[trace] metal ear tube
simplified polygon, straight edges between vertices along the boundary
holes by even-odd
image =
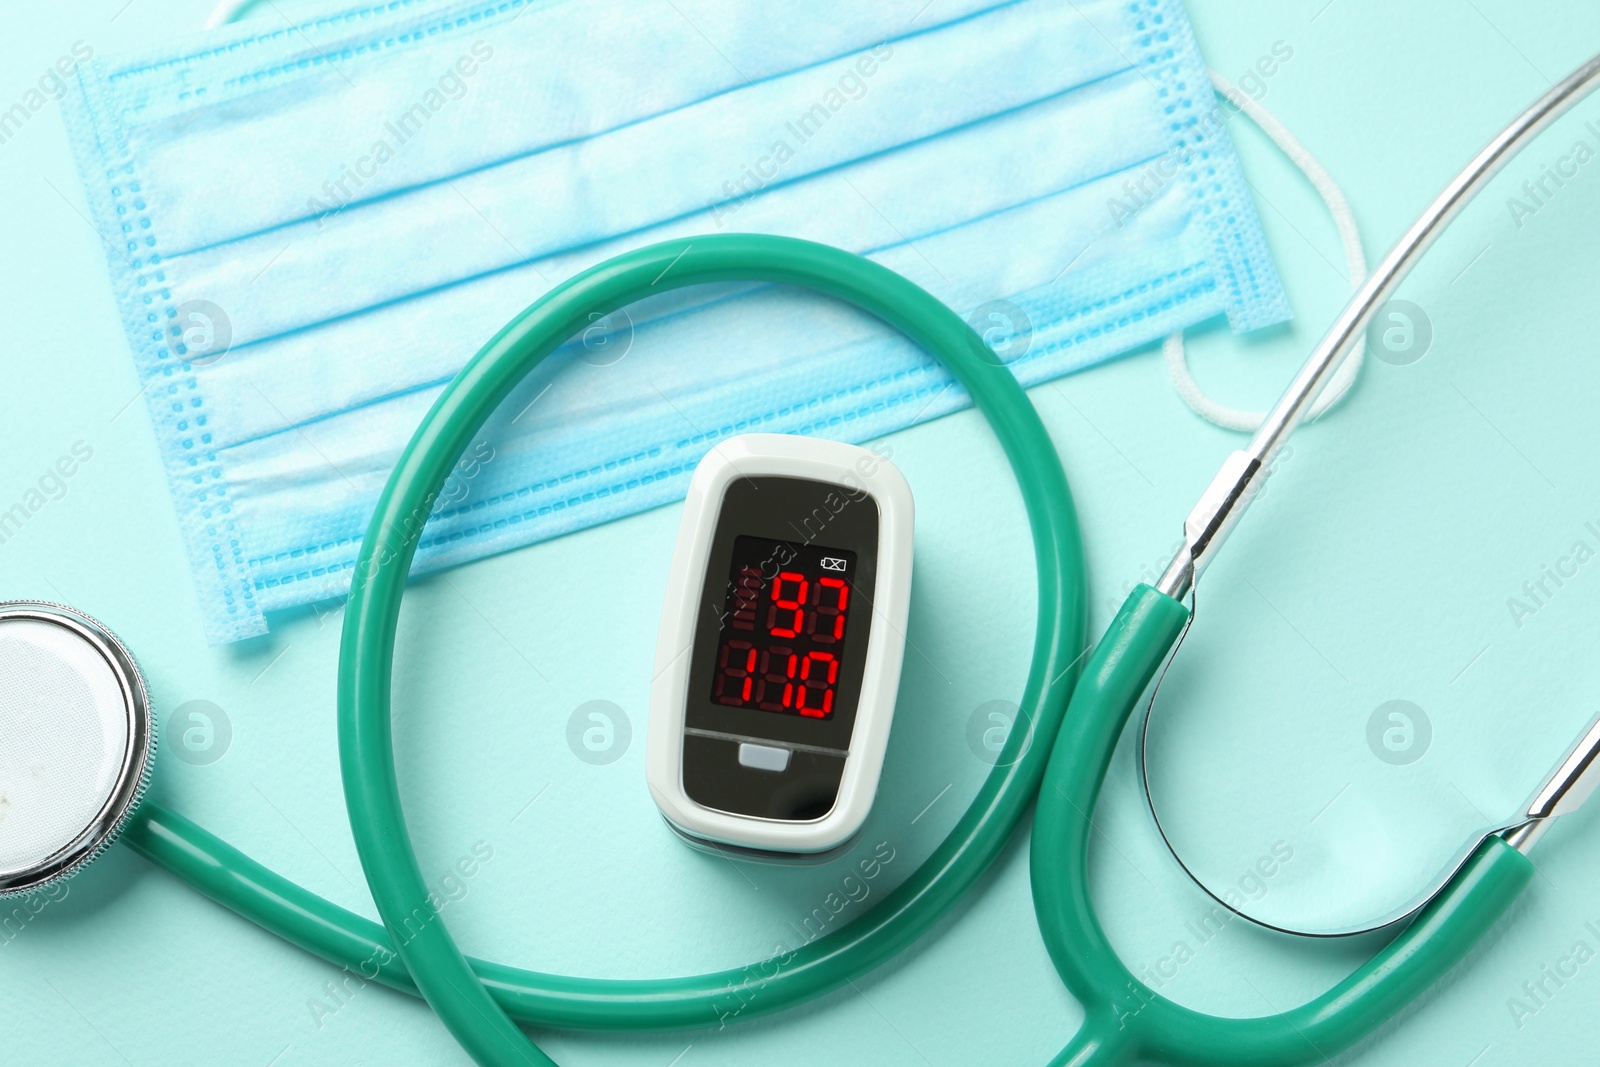
[[[1503,167],[1543,130],[1600,86],[1600,58],[1597,54],[1548,91],[1501,132],[1448,184],[1390,251],[1348,303],[1312,352],[1245,448],[1230,455],[1185,522],[1185,549],[1173,560],[1155,588],[1180,601],[1211,559],[1252,499],[1260,471],[1267,469],[1377,312],[1449,224]]]
[[[1535,794],[1528,807],[1527,820],[1500,832],[1500,837],[1526,855],[1559,816],[1569,814],[1581,807],[1600,784],[1600,717],[1597,717],[1583,737],[1570,750]]]

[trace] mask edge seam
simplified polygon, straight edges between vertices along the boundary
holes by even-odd
[[[143,195],[143,181],[126,146],[126,132],[119,113],[109,106],[103,61],[97,56],[78,67],[73,83],[77,91],[63,98],[61,112],[88,206],[98,223],[95,227],[107,252],[115,247],[117,254],[105,256],[113,296],[147,411],[199,600],[201,620],[209,645],[265,633],[265,619],[255,601],[254,590],[239,544],[245,539],[233,516],[227,481],[215,457],[208,465],[229,510],[208,520],[191,484],[186,484],[181,434],[151,387],[173,372],[152,355],[154,342],[135,335],[135,319],[148,320],[155,306],[168,313],[154,325],[161,333],[176,313],[169,294],[159,295],[165,288],[158,251],[152,253],[155,259],[114,246],[112,235],[124,236],[123,223],[118,220],[113,189],[130,184],[136,197]],[[149,223],[148,248],[158,249],[154,223],[146,213],[133,217]],[[191,371],[191,387],[204,404],[203,395]],[[217,535],[206,530],[208,522],[221,526]],[[91,174],[105,176],[105,182],[87,180]],[[147,271],[163,286],[154,290]],[[214,576],[214,581],[200,581],[202,575]],[[143,306],[145,295],[154,302]]]

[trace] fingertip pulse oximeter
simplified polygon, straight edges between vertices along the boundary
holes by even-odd
[[[761,859],[822,858],[846,846],[861,828],[876,794],[899,684],[910,596],[914,513],[909,485],[883,452],[816,438],[754,433],[730,438],[712,449],[693,474],[672,560],[652,682],[646,763],[649,788],[669,825],[692,844]]]

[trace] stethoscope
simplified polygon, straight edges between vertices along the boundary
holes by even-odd
[[[1116,742],[1193,617],[1185,601],[1252,499],[1271,463],[1367,324],[1443,228],[1517,150],[1600,83],[1600,55],[1558,84],[1492,141],[1429,207],[1340,314],[1246,448],[1230,455],[1186,521],[1184,546],[1156,585],[1136,588],[1085,662],[1086,598],[1081,540],[1067,480],[1047,431],[1015,379],[963,320],[926,291],[872,261],[810,242],[759,235],[701,236],[654,245],[610,259],[554,288],[501,330],[445,389],[407,446],[382,493],[359,554],[343,628],[337,690],[340,753],[346,802],[358,850],[382,923],[373,923],[295,885],[144,794],[153,766],[154,728],[138,665],[109,629],[88,615],[54,604],[0,604],[0,633],[26,634],[0,673],[43,686],[52,672],[75,673],[104,749],[100,758],[44,776],[66,801],[34,808],[44,814],[21,835],[14,810],[0,854],[0,894],[39,891],[77,873],[119,838],[208,896],[362,979],[424,996],[469,1055],[482,1064],[549,1064],[518,1023],[561,1029],[650,1030],[712,1027],[777,1011],[836,988],[887,961],[927,932],[986,870],[1036,797],[1031,877],[1039,927],[1056,968],[1086,1011],[1085,1023],[1054,1064],[1276,1065],[1322,1060],[1370,1032],[1457,963],[1533,877],[1526,854],[1554,818],[1578,807],[1594,787],[1600,727],[1592,728],[1551,776],[1517,824],[1484,837],[1436,893],[1374,958],[1324,995],[1288,1012],[1254,1019],[1221,1019],[1180,1006],[1147,987],[1117,958],[1095,915],[1088,883],[1088,848],[1094,811]],[[390,685],[401,600],[418,536],[458,458],[500,402],[540,361],[601,316],[647,295],[722,280],[797,285],[845,300],[898,328],[945,363],[992,426],[1018,481],[1032,533],[1039,586],[1036,635],[1018,721],[990,773],[949,835],[908,879],[864,916],[801,947],[739,968],[676,979],[608,980],[552,975],[464,957],[435,907],[407,832],[391,748]],[[30,743],[45,744],[54,705],[42,698],[17,703],[0,769],[28,763]]]
[[[1183,603],[1248,506],[1267,469],[1371,319],[1449,223],[1518,150],[1600,84],[1600,56],[1595,56],[1546,93],[1486,146],[1425,210],[1345,307],[1245,447],[1230,454],[1186,520],[1184,546],[1153,587],[1143,585],[1129,597],[1090,657],[1070,703],[1039,798],[1032,845],[1034,899],[1040,928],[1057,969],[1086,1010],[1085,1024],[1052,1065],[1082,1067],[1153,1060],[1174,1064],[1246,1067],[1321,1061],[1367,1035],[1456,964],[1513,902],[1535,872],[1526,854],[1557,817],[1577,809],[1600,782],[1600,773],[1591,773],[1600,751],[1600,724],[1593,725],[1556,767],[1515,824],[1482,837],[1431,896],[1409,914],[1385,918],[1387,924],[1410,918],[1410,923],[1366,964],[1319,997],[1289,1011],[1252,1019],[1221,1019],[1177,1005],[1135,978],[1115,954],[1092,909],[1086,873],[1091,820],[1116,741],[1158,671],[1177,647],[1193,616]]]

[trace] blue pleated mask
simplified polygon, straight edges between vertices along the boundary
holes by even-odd
[[[628,248],[689,233],[745,231],[796,235],[858,251],[912,278],[976,323],[1025,385],[1068,373],[1221,313],[1240,331],[1287,319],[1287,307],[1179,0],[743,4],[717,1],[395,2],[263,33],[247,25],[174,47],[83,65],[64,110],[181,521],[210,639],[221,643],[265,632],[266,613],[344,593],[370,510],[401,448],[444,384],[503,323],[558,281]],[[864,317],[805,294],[748,286],[676,292],[600,320],[525,383],[463,458],[418,546],[417,570],[436,569],[680,499],[695,463],[720,436],[757,430],[864,440],[952,411],[968,402],[934,361]]]

